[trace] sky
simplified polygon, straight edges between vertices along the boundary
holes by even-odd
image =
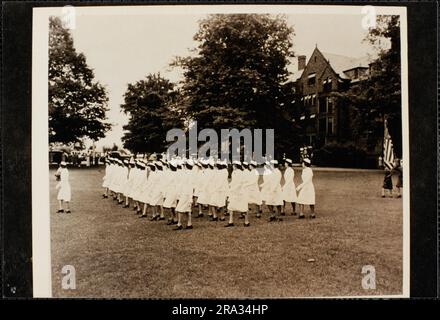
[[[190,56],[190,50],[198,45],[192,38],[198,29],[198,21],[207,16],[203,14],[192,14],[189,10],[188,14],[145,14],[141,15],[125,14],[112,15],[78,14],[76,18],[75,29],[71,30],[76,50],[85,54],[89,66],[94,70],[96,80],[106,87],[109,98],[109,106],[108,119],[113,125],[112,129],[107,133],[106,137],[95,143],[99,150],[102,146],[122,145],[121,140],[123,133],[122,126],[127,123],[127,118],[122,112],[120,106],[124,101],[123,96],[128,84],[141,80],[148,74],[160,72],[165,77],[174,82],[181,80],[181,71],[169,68],[169,64],[177,56]],[[293,41],[294,45],[293,50],[296,55],[305,55],[309,58],[316,45],[321,51],[353,57],[360,57],[374,53],[373,48],[365,41],[366,31],[362,27],[360,14],[345,15],[331,14],[302,14],[287,14],[287,21],[294,29]],[[288,69],[297,68],[293,63]]]

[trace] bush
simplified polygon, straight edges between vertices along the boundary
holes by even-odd
[[[314,151],[314,155],[313,160],[314,164],[320,166],[336,167],[355,168],[374,168],[377,166],[376,162],[375,157],[369,156],[364,150],[359,148],[354,145],[329,144],[319,149]]]

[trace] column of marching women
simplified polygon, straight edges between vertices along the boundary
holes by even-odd
[[[286,205],[291,204],[293,209],[292,215],[296,215],[299,208],[299,219],[305,218],[305,205],[310,207],[310,218],[315,218],[315,191],[313,183],[313,172],[311,168],[311,161],[307,158],[303,159],[302,183],[296,187],[294,180],[295,173],[291,159],[284,159],[283,163],[273,160],[259,164],[255,162],[233,161],[231,174],[227,162],[213,159],[196,159],[149,160],[137,159],[123,160],[109,157],[106,161],[105,174],[102,185],[105,190],[102,198],[111,198],[124,208],[132,208],[140,218],[148,218],[152,221],[167,220],[167,225],[175,225],[173,230],[193,229],[192,212],[196,212],[195,219],[201,219],[207,214],[209,221],[227,221],[224,226],[231,227],[235,225],[234,218],[243,219],[245,228],[250,226],[250,216],[253,211],[256,218],[262,218],[263,205],[267,206],[270,213],[269,222],[280,221],[285,214]]]

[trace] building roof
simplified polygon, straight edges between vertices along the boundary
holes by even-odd
[[[334,71],[339,74],[340,78],[347,78],[343,72],[354,68],[361,67],[368,68],[371,61],[371,58],[368,56],[357,58],[351,57],[335,54],[325,52],[321,52],[324,56],[329,62]]]
[[[373,61],[372,57],[367,55],[363,57],[358,58],[325,52],[320,51],[323,55],[329,62],[334,71],[343,79],[349,79],[343,72],[358,67],[368,68],[370,63]],[[289,81],[295,81],[299,79],[303,73],[304,69],[298,71],[298,64],[296,58],[293,59],[295,60],[291,60],[291,68],[289,68],[291,73],[289,77]],[[310,58],[312,54],[307,57],[306,66],[309,62]]]

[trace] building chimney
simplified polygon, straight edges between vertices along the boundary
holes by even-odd
[[[298,70],[303,70],[305,68],[306,64],[306,56],[304,55],[299,55],[298,58]]]

